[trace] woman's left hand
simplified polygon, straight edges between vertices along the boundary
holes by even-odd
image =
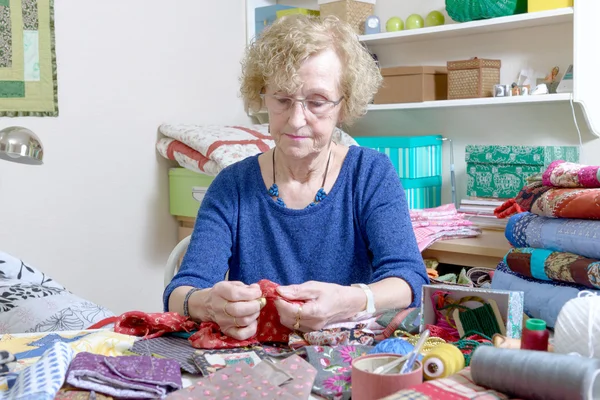
[[[305,303],[301,305],[290,303],[282,299],[276,299],[275,304],[279,314],[281,324],[293,330],[297,330],[306,332],[319,330],[330,323],[348,319],[357,313],[365,302],[363,290],[351,287],[328,283],[310,281],[299,285],[280,286],[276,289],[282,297],[288,300],[304,301]]]

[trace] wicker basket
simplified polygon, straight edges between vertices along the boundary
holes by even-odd
[[[329,15],[337,16],[341,20],[350,24],[358,34],[364,34],[364,23],[368,17],[374,14],[374,5],[369,2],[366,2],[354,0],[341,0],[337,1],[333,1],[318,5],[322,19]]]
[[[447,62],[448,76],[448,99],[458,99],[488,97],[493,97],[494,84],[495,85],[500,83],[500,74],[501,60],[495,60],[474,58],[469,60],[455,61]]]

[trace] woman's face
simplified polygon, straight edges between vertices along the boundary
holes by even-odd
[[[296,93],[285,93],[273,87],[267,87],[265,101],[269,113],[270,131],[279,150],[289,157],[299,159],[318,154],[329,146],[335,127],[340,120],[341,106],[338,102],[341,98],[340,85],[342,66],[340,59],[333,50],[326,50],[308,58],[299,68],[298,73],[302,85]],[[305,99],[305,106],[299,101],[293,101],[289,99]]]

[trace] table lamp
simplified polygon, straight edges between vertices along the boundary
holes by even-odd
[[[43,164],[43,147],[41,142],[37,135],[28,129],[18,126],[12,126],[0,130],[0,158],[6,160],[24,164],[35,165],[39,165]]]

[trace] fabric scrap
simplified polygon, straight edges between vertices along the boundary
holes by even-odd
[[[179,364],[182,370],[194,374],[198,374],[201,372],[194,362],[192,356],[196,349],[192,347],[191,343],[187,340],[182,338],[165,336],[144,340],[139,340],[134,343],[130,351],[138,355],[155,356],[176,360]]]
[[[352,360],[368,353],[374,346],[339,346],[335,347],[327,346],[306,346],[307,360],[317,371],[317,375],[312,389],[313,393],[328,399],[341,399],[348,400],[351,396],[351,366]]]
[[[69,364],[73,358],[73,350],[66,344],[62,342],[55,342],[40,358],[36,363],[19,372],[14,382],[8,391],[0,392],[0,400],[49,400],[54,398],[64,382]]]
[[[266,342],[288,343],[289,334],[293,331],[281,324],[275,304],[276,299],[283,298],[277,293],[276,289],[279,285],[268,280],[261,280],[258,283],[262,291],[262,295],[266,300],[266,304],[261,310],[259,315],[257,331],[254,336],[246,340],[239,340],[231,338],[221,332],[219,327],[216,323],[210,322],[206,322],[202,323],[198,331],[188,339],[195,348],[210,349],[244,347],[255,345],[259,343]],[[302,304],[302,301],[288,301],[294,304]]]
[[[311,388],[317,373],[316,369],[297,355],[293,355],[281,361],[276,363],[265,360],[253,368],[244,362],[224,368],[186,388],[172,393],[166,398],[170,400],[183,400],[206,399],[232,400],[241,398],[258,399],[282,399],[286,400],[299,399],[309,399]]]
[[[258,365],[262,360],[267,358],[265,351],[259,346],[244,348],[226,349],[218,350],[220,349],[197,350],[192,354],[192,358],[196,366],[203,375],[206,376],[228,366],[243,363],[247,364],[251,367]]]
[[[147,356],[129,356],[109,357],[83,352],[76,355],[71,364],[67,373],[67,383],[78,388],[100,392],[114,397],[127,398],[159,398],[165,396],[168,392],[182,388],[180,365],[174,360],[154,358]]]

